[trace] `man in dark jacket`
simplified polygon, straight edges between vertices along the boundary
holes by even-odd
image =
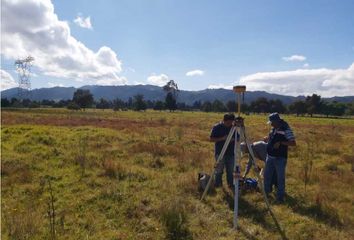
[[[233,179],[234,157],[234,148],[235,142],[233,137],[229,144],[227,149],[222,160],[215,166],[215,187],[222,187],[222,178],[224,166],[226,170],[227,182],[230,188],[233,186]],[[210,136],[210,141],[215,142],[215,159],[217,160],[225,143],[225,141],[233,125],[235,118],[234,114],[229,113],[224,115],[223,121],[216,124],[212,129]]]
[[[270,193],[272,189],[272,177],[275,171],[277,178],[277,202],[281,204],[284,200],[285,190],[285,173],[287,161],[288,153],[288,146],[296,146],[295,136],[288,123],[281,119],[278,113],[273,113],[269,115],[269,119],[268,124],[271,124],[272,129],[268,137],[266,137],[267,145],[267,156],[265,169],[264,176],[264,187],[266,193]]]

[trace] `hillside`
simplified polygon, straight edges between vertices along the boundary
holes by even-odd
[[[96,99],[104,98],[110,100],[119,98],[125,101],[138,94],[143,94],[145,100],[164,100],[165,94],[161,87],[150,85],[139,85],[107,86],[90,85],[81,87],[83,89],[89,89]],[[182,90],[179,92],[178,101],[191,105],[196,101],[213,101],[217,99],[226,102],[231,100],[235,100],[235,95],[231,90],[221,89],[204,89],[206,90],[194,91],[188,91]],[[46,88],[34,89],[29,93],[28,98],[35,100],[41,100],[45,99],[57,101],[63,99],[71,99],[76,88],[70,87],[54,87],[52,88]],[[264,97],[268,99],[279,99],[286,104],[292,103],[293,101],[306,98],[303,96],[294,97],[268,93],[264,91],[248,91],[245,96],[245,102],[248,103],[255,100],[260,97]],[[10,99],[17,96],[17,88],[1,91],[1,97]],[[330,101],[335,100],[339,102],[345,102],[345,103],[354,101],[354,96],[350,96],[346,97],[336,97],[324,99]]]
[[[73,112],[63,109],[35,109],[31,110],[2,110],[2,156],[1,167],[2,187],[1,191],[2,201],[2,239],[51,239],[51,230],[54,229],[56,239],[222,239],[280,239],[260,194],[256,192],[243,192],[240,198],[239,231],[232,231],[232,193],[225,187],[208,196],[204,203],[199,200],[197,174],[201,171],[211,172],[214,164],[213,144],[208,141],[210,127],[222,118],[220,114],[179,112],[175,113],[150,111],[144,112],[114,112],[110,110],[92,110]],[[354,194],[352,186],[354,179],[354,155],[352,143],[354,139],[354,124],[353,120],[310,119],[285,116],[297,136],[298,146],[290,151],[287,169],[287,197],[284,205],[275,205],[271,195],[272,208],[289,239],[313,240],[352,239],[354,226]],[[259,140],[269,131],[265,115],[251,115],[246,118],[250,139]],[[55,215],[52,222],[48,214],[54,209]],[[243,157],[242,170],[247,160]]]

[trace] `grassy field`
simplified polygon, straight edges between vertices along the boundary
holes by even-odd
[[[208,196],[205,202],[200,202],[197,187],[197,172],[202,171],[211,172],[213,165],[213,144],[208,141],[211,127],[222,118],[222,114],[191,112],[180,112],[174,113],[150,111],[144,112],[119,112],[96,110],[73,112],[63,109],[38,109],[34,110],[2,110],[1,145],[1,198],[1,223],[2,239],[52,239],[56,239],[279,239],[279,235],[263,201],[260,193],[243,193],[240,199],[240,228],[238,232],[232,231],[232,206],[233,198],[228,188],[218,189],[215,195]],[[287,197],[284,205],[272,205],[274,212],[289,239],[354,239],[354,120],[284,117],[292,127],[297,138],[298,146],[290,150],[287,168]],[[253,140],[262,139],[269,131],[266,115],[245,116],[249,137]],[[245,157],[242,161],[243,170],[247,161]]]

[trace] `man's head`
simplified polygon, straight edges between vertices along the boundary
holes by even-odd
[[[231,127],[233,122],[235,119],[235,118],[234,114],[230,113],[228,113],[224,115],[223,120],[224,125],[228,127]]]
[[[276,113],[271,113],[268,118],[270,120],[266,123],[271,124],[271,126],[277,128],[275,127],[279,127],[280,124],[282,119],[280,118],[279,114],[275,112]]]

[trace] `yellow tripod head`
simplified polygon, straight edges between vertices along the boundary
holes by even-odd
[[[237,94],[238,110],[237,108],[238,116],[239,117],[240,117],[241,111],[241,95],[243,95],[246,91],[246,86],[244,85],[237,85],[233,87],[233,91]]]

